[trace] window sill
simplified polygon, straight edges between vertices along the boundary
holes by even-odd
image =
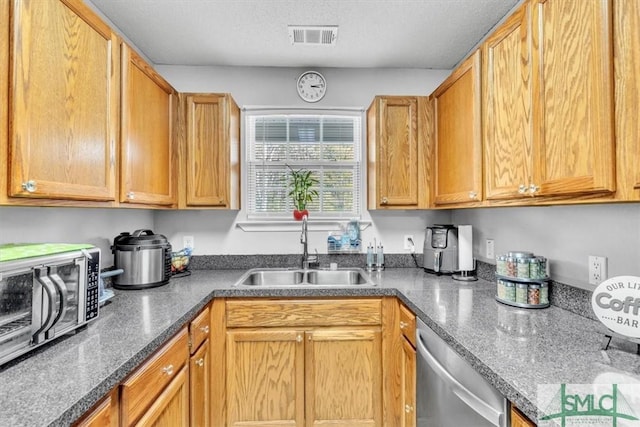
[[[242,221],[236,222],[236,227],[246,232],[298,231],[301,229],[301,221],[287,220],[255,220],[253,221]],[[348,220],[344,219],[320,219],[316,220],[307,220],[308,231],[335,231],[339,230],[341,224],[345,224]],[[363,221],[359,221],[361,231],[367,228],[373,223],[370,221]]]

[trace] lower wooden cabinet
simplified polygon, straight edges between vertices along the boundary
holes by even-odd
[[[274,300],[239,303],[233,301],[227,308],[227,320],[237,327],[226,329],[226,378],[227,426],[310,426],[329,425],[352,426],[383,426],[382,347],[381,300],[364,299],[328,300],[300,301],[299,304]],[[333,310],[342,321],[332,320],[325,315]],[[354,308],[353,317],[342,311],[350,307]],[[268,317],[264,316],[265,311],[272,314]]]
[[[138,421],[131,425],[143,427],[149,426],[168,427],[189,425],[189,369],[187,365],[184,365],[173,379],[155,399],[151,407],[146,410]]]
[[[118,393],[116,388],[105,398],[97,404],[82,417],[78,422],[74,424],[74,427],[119,427],[119,418],[118,414],[119,410]]]
[[[210,350],[209,340],[206,340],[190,358],[189,372],[190,380],[190,425],[194,427],[207,427],[211,425],[210,420],[210,412],[209,408],[210,402]]]
[[[187,329],[183,328],[180,332],[159,350],[146,362],[139,368],[120,386],[121,424],[125,426],[138,425],[153,425],[184,426],[188,425],[189,415],[189,381],[188,366],[189,354]]]
[[[513,406],[511,406],[511,427],[535,427],[535,423],[531,421],[516,408]]]

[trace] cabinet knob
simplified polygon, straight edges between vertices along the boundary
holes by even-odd
[[[135,199],[135,195],[134,192],[129,192],[126,194],[126,198],[131,200]]]
[[[204,360],[205,359],[201,358],[197,360],[196,359],[195,364],[198,365],[200,367],[202,367],[204,364]]]
[[[527,186],[523,184],[520,184],[518,188],[518,193],[521,194],[525,194],[527,190]]]
[[[201,331],[205,333],[209,333],[210,329],[208,325],[206,326],[204,326],[200,328]]]
[[[174,370],[174,368],[172,364],[171,364],[167,366],[162,368],[162,372],[170,376],[173,374]]]
[[[408,413],[412,412],[413,410],[413,406],[412,406],[408,404],[406,404],[405,407],[405,412]]]
[[[531,184],[529,188],[529,191],[532,196],[539,190],[539,187],[537,185],[533,184]]]
[[[222,198],[219,199],[219,204],[223,205],[225,204],[225,200]]]
[[[30,193],[32,193],[36,191],[37,187],[36,181],[30,180],[29,181],[22,183],[22,189]]]
[[[400,321],[400,329],[405,329],[408,325],[409,324],[403,321]]]
[[[383,197],[381,200],[381,204],[384,205],[388,204],[388,199],[387,197]]]
[[[301,334],[298,334],[296,338],[297,343],[298,342],[302,342],[303,339]]]
[[[469,194],[469,198],[472,199],[477,199],[477,192],[474,191],[470,191]]]

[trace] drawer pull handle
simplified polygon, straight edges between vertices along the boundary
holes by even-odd
[[[205,333],[209,333],[210,328],[208,327],[210,326],[204,326],[200,328],[201,331]]]
[[[386,197],[382,197],[381,204],[383,205],[387,205],[388,203],[388,198]]]
[[[400,329],[405,329],[408,325],[408,323],[403,321],[400,321]]]
[[[478,193],[474,191],[470,191],[469,194],[469,198],[471,199],[475,199],[473,200],[477,199]]]
[[[303,339],[301,334],[298,334],[296,338],[297,343],[298,342],[302,342]]]
[[[527,186],[523,184],[521,184],[518,188],[518,193],[521,194],[525,194],[526,190],[527,190]]]
[[[406,404],[405,407],[405,412],[408,413],[412,412],[413,410],[413,406],[412,406],[408,404]]]
[[[205,359],[201,358],[195,361],[196,365],[200,366],[201,368],[204,364],[204,360]]]
[[[170,376],[174,373],[174,368],[172,364],[171,364],[167,366],[162,368],[162,372]]]

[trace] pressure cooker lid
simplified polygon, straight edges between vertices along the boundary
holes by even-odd
[[[116,250],[120,246],[132,245],[139,246],[152,246],[156,247],[161,246],[165,246],[169,244],[165,236],[160,234],[154,234],[153,231],[146,229],[135,230],[132,234],[127,232],[123,232],[114,239],[114,246]]]

